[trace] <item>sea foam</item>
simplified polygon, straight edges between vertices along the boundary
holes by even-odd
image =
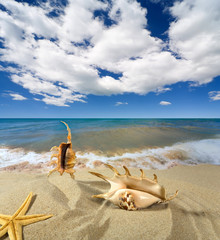
[[[171,146],[151,148],[144,148],[137,150],[130,151],[127,149],[123,151],[119,154],[115,153],[108,154],[100,151],[89,151],[81,152],[83,151],[76,152],[78,166],[83,163],[83,166],[92,168],[96,166],[97,164],[108,163],[118,166],[125,165],[129,167],[136,167],[150,169],[165,169],[180,164],[199,164],[203,163],[220,165],[220,139],[205,139],[203,140],[186,142],[182,143],[177,143]],[[11,148],[6,146],[0,148],[0,168],[24,162],[29,162],[30,164],[49,163],[51,154],[50,152],[37,153],[33,151],[26,151],[21,148]]]

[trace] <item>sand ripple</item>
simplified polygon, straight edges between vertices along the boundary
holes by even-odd
[[[78,170],[76,174],[76,180],[71,179],[66,173],[61,177],[56,173],[49,178],[45,174],[13,173],[1,172],[0,177],[0,213],[5,214],[11,214],[17,209],[31,190],[35,195],[30,208],[27,214],[33,214],[42,213],[55,215],[51,219],[24,227],[24,239],[41,240],[51,239],[56,240],[65,239],[63,240],[84,239],[88,240],[101,239],[154,239],[158,240],[165,239],[169,240],[180,239],[205,239],[216,240],[220,238],[220,191],[219,189],[220,179],[219,175],[220,171],[220,166],[198,165],[200,166],[179,166],[168,170],[160,171],[155,171],[151,170],[145,171],[147,176],[151,177],[154,172],[158,175],[160,183],[167,187],[168,193],[172,194],[176,189],[180,190],[178,197],[168,204],[155,205],[147,209],[131,212],[120,209],[108,202],[101,199],[95,199],[91,198],[92,195],[107,191],[109,187],[107,183],[96,178],[95,176],[89,175],[86,169]],[[111,176],[111,172],[107,169],[101,168],[98,171],[106,175]],[[139,174],[138,169],[132,169],[131,173],[135,175]]]

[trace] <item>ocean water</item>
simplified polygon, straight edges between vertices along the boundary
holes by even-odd
[[[102,163],[108,163],[118,166],[143,167],[149,169],[163,169],[171,167],[177,164],[197,164],[201,163],[216,164],[220,164],[220,119],[0,119],[0,168],[24,162],[28,162],[32,164],[46,163],[50,161],[51,152],[50,151],[51,147],[58,146],[62,142],[66,142],[67,132],[65,125],[60,121],[65,121],[69,126],[71,130],[73,148],[76,152],[77,160],[79,166],[90,167],[94,167]]]

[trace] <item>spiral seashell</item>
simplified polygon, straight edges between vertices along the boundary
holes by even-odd
[[[154,179],[152,180],[148,178],[144,175],[144,171],[140,168],[141,174],[140,178],[135,177],[131,176],[130,172],[126,166],[122,166],[125,170],[125,174],[121,175],[114,167],[110,166],[112,165],[104,164],[114,172],[114,176],[111,178],[107,177],[95,172],[88,172],[110,183],[111,186],[109,192],[102,194],[92,196],[98,198],[103,198],[110,201],[121,208],[127,210],[136,210],[141,208],[145,208],[151,206],[152,204],[166,202],[171,200],[177,196],[178,191],[172,196],[168,198],[166,197],[165,188],[158,184],[157,176],[154,173]]]
[[[52,170],[49,172],[48,176],[50,176],[53,172],[58,171],[60,174],[61,175],[65,172],[70,174],[71,177],[74,178],[74,174],[75,170],[73,168],[75,165],[76,161],[76,157],[75,153],[72,148],[71,135],[71,131],[67,123],[61,121],[67,128],[68,134],[67,139],[67,143],[61,143],[58,148],[57,146],[52,147],[50,151],[55,152],[53,155],[52,153],[51,160],[54,158],[58,159],[50,162],[50,165],[56,165],[56,167]]]

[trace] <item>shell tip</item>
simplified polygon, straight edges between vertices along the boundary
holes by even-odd
[[[140,169],[141,175],[141,179],[145,178],[145,174],[143,170],[144,169]]]
[[[153,181],[157,183],[158,183],[158,179],[156,174],[153,174],[154,178]]]
[[[123,167],[125,170],[125,175],[127,176],[131,176],[130,172],[126,166],[123,166]]]

